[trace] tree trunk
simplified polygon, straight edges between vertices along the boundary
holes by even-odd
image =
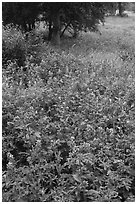
[[[35,21],[32,21],[32,29],[35,29]]]
[[[120,16],[122,17],[122,3],[120,2],[118,2],[119,15]]]
[[[52,25],[52,21],[50,20],[49,24],[49,28],[48,41],[51,41],[52,37],[52,30],[53,32]]]
[[[60,15],[58,11],[55,15],[54,13],[53,24],[52,39],[52,43],[55,45],[60,46]]]
[[[28,26],[28,30],[31,31],[32,30],[31,23],[29,23]]]
[[[25,21],[22,23],[22,27],[25,32],[29,31],[28,30],[26,22]]]
[[[78,35],[78,31],[76,27],[75,26],[73,27],[74,31],[73,38],[77,38]]]

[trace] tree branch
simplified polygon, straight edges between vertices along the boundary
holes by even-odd
[[[71,21],[70,20],[68,24],[66,24],[66,25],[62,32],[61,33],[60,37],[62,37],[65,31],[68,27],[70,25]]]

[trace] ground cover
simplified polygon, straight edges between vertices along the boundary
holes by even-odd
[[[114,17],[107,17],[106,22],[104,26],[100,25],[100,30],[102,34],[96,33],[83,33],[76,39],[72,39],[68,37],[62,38],[62,43],[60,48],[55,48],[43,40],[40,30],[36,30],[39,35],[34,34],[29,37],[27,44],[23,35],[17,30],[18,41],[11,37],[9,42],[10,28],[5,31],[4,38],[5,42],[3,51],[5,59],[10,58],[12,52],[9,54],[10,47],[21,50],[19,57],[23,55],[23,63],[21,67],[15,59],[19,55],[13,55],[13,61],[8,61],[8,65],[3,61],[4,65],[3,74],[3,201],[10,202],[8,201],[53,202],[93,202],[134,201],[135,193],[135,162],[134,158],[135,114],[135,49],[134,16],[130,16],[126,18]]]

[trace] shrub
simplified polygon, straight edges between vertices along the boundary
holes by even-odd
[[[7,61],[10,60],[13,62],[17,61],[18,66],[23,66],[26,58],[26,44],[24,35],[21,31],[17,26],[14,26],[10,24],[11,25],[3,26],[2,31],[2,61],[3,65],[7,64]]]

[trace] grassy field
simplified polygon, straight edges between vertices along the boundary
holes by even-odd
[[[134,78],[134,68],[135,46],[135,20],[134,15],[131,15],[131,16],[127,18],[113,17],[107,17],[105,22],[105,26],[100,25],[99,28],[101,35],[98,33],[93,33],[89,32],[80,34],[80,35],[77,40],[69,38],[67,40],[66,38],[62,40],[60,52],[64,52],[65,54],[69,54],[73,55],[85,65],[89,69],[90,69],[88,66],[91,62],[93,66],[94,64],[95,63],[103,63],[101,62],[107,60],[109,64],[113,63],[114,69],[112,66],[112,75],[114,71],[115,73],[115,68],[119,71],[119,67],[123,73],[123,77],[125,71],[127,76],[129,75],[128,70],[121,69],[122,65],[123,66],[129,66],[131,69],[133,80]],[[40,56],[44,55],[44,50],[45,44],[43,44],[41,48]],[[92,70],[88,70],[91,71],[92,73]],[[96,71],[98,71],[97,68]]]
[[[32,35],[27,42],[27,57],[24,65],[26,74],[22,70],[16,63],[10,62],[4,66],[3,73],[3,201],[8,202],[20,201],[39,202],[102,202],[132,202],[135,198],[135,156],[134,152],[135,146],[135,56],[135,23],[134,14],[124,18],[116,17],[107,17],[104,25],[99,25],[100,32],[95,33],[89,32],[85,33],[81,33],[77,39],[66,37],[62,39],[60,48],[56,48],[48,43],[43,41],[42,36],[43,30],[40,29],[35,32],[40,36]],[[12,43],[13,48],[17,37],[21,38],[20,43],[25,42],[20,31],[15,30],[16,36],[14,40],[8,41],[10,33],[5,29],[3,36],[4,40],[10,42],[4,52],[5,54]],[[23,43],[22,53],[25,48],[25,44]],[[16,48],[21,49],[18,45]]]

